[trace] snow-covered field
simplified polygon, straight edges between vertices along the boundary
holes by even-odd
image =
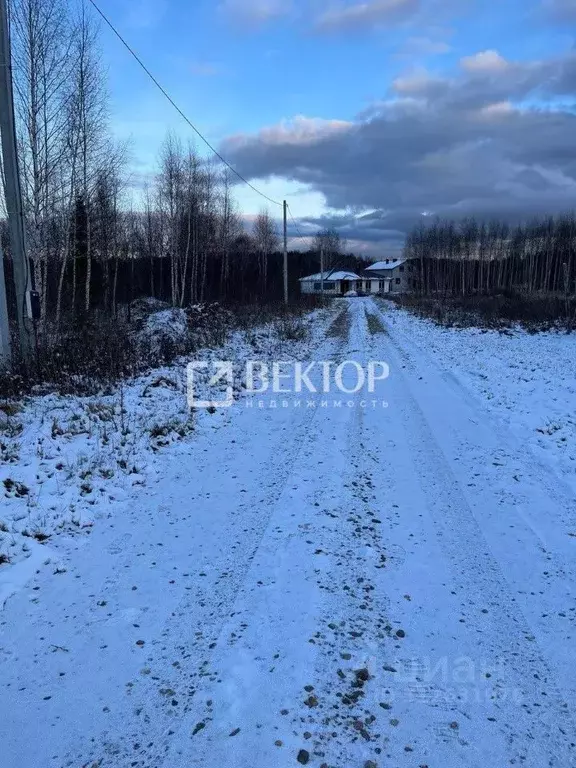
[[[381,302],[388,310],[388,322],[404,343],[412,345],[419,356],[432,356],[435,364],[462,384],[497,419],[509,427],[535,455],[536,459],[552,467],[576,491],[576,334],[561,332],[528,333],[520,329],[501,332],[492,330],[442,328],[432,321],[419,318],[387,302]]]
[[[390,376],[372,392],[314,398],[283,396],[254,404],[239,389],[234,407],[187,414],[182,362],[137,380],[105,398],[35,398],[8,419],[24,427],[4,443],[13,460],[2,465],[6,496],[0,519],[6,519],[3,547],[12,562],[0,566],[5,608],[0,609],[0,765],[4,768],[289,768],[300,764],[323,768],[479,768],[509,766],[564,768],[576,765],[576,601],[576,503],[573,485],[574,339],[563,335],[513,336],[441,329],[372,299],[352,298],[310,317],[308,339],[290,340],[275,327],[235,336],[224,348],[203,353],[217,359],[381,362],[390,365]],[[552,435],[537,430],[549,417],[562,424]]]

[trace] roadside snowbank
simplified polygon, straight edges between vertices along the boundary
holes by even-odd
[[[135,486],[145,485],[157,474],[155,454],[175,443],[192,439],[198,419],[214,417],[205,411],[189,410],[186,395],[186,367],[190,359],[181,357],[173,363],[121,384],[110,394],[89,397],[49,394],[25,398],[21,403],[0,403],[0,492],[2,499],[0,518],[0,605],[17,585],[27,580],[30,562],[53,562],[56,572],[60,565],[49,547],[54,534],[86,535],[98,519],[116,514],[129,502]],[[231,360],[242,367],[248,359],[268,360],[306,358],[307,350],[323,338],[326,326],[337,310],[333,307],[308,313],[299,324],[302,339],[287,338],[285,321],[277,321],[247,330],[236,330],[220,347],[200,349],[193,357],[199,360]],[[195,320],[180,310],[161,310],[143,319],[143,338],[179,340],[186,331],[185,324]],[[206,393],[208,370],[195,376],[195,386],[200,394]],[[25,565],[23,561],[29,562],[16,573],[15,564]]]
[[[559,332],[545,332],[533,334],[517,329],[502,332],[472,328],[460,329],[442,327],[429,320],[419,318],[386,302],[387,314],[391,332],[418,346],[421,354],[433,356],[436,363],[452,375],[523,441],[539,460],[549,465],[576,491],[576,335]]]

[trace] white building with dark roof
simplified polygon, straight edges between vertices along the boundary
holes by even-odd
[[[324,279],[323,290],[326,295],[339,296],[344,295],[350,291],[357,291],[362,290],[363,279],[357,274],[352,271],[324,271]],[[322,273],[317,273],[300,279],[301,294],[319,294],[322,290]]]

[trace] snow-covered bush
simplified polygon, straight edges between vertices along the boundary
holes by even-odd
[[[177,356],[186,352],[189,345],[189,335],[188,324],[185,310],[177,308],[171,308],[155,312],[149,315],[144,322],[143,326],[136,336],[138,354],[140,359],[144,359],[152,365],[165,362],[169,362]]]
[[[275,325],[276,331],[280,339],[286,341],[298,341],[305,340],[309,334],[308,328],[302,318],[291,316],[283,317],[276,321]]]
[[[131,302],[128,308],[129,323],[137,328],[141,328],[152,313],[160,312],[171,307],[168,303],[152,297],[141,297]]]
[[[116,318],[97,311],[80,323],[64,315],[57,330],[49,324],[39,339],[37,359],[32,369],[0,375],[0,397],[16,398],[32,391],[37,394],[56,391],[62,394],[92,395],[108,390],[118,381],[144,372],[157,365],[172,363],[178,356],[187,355],[200,348],[210,348],[224,344],[229,334],[237,324],[235,315],[217,303],[196,304],[186,308],[171,308],[165,303],[153,298],[141,298],[120,309]]]
[[[220,346],[224,343],[234,324],[234,315],[216,303],[194,304],[184,309],[178,308],[163,309],[148,315],[136,336],[139,357],[151,364],[168,363],[178,356],[188,354],[199,348]]]
[[[228,335],[235,323],[235,317],[231,311],[223,307],[218,303],[202,303],[189,306],[186,310],[189,328],[194,348],[218,346],[225,343]]]

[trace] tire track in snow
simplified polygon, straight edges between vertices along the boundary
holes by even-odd
[[[437,361],[401,333],[397,341],[396,332],[389,331],[395,350],[401,350],[416,373],[410,379],[418,398],[427,406],[428,420],[433,422],[447,459],[466,481],[461,487],[491,549],[532,628],[544,647],[553,648],[558,678],[570,699],[576,697],[576,676],[571,649],[576,639],[576,608],[573,603],[576,592],[576,574],[573,566],[575,553],[572,532],[576,526],[576,500],[570,487],[557,477],[555,470],[536,460],[524,443],[496,418],[460,383],[456,386]],[[442,399],[452,402],[446,418],[440,422],[437,414],[442,412]],[[531,557],[532,567],[527,569],[524,563],[526,557]],[[433,398],[437,389],[442,398]]]
[[[341,496],[353,497],[359,484],[353,476],[343,489],[339,480],[335,485],[332,480],[340,477],[338,467],[348,468],[350,435],[357,431],[349,428],[351,410],[342,408],[333,418],[316,419],[304,445],[302,458],[292,470],[294,483],[301,486],[299,511],[288,516],[296,519],[291,526],[285,512],[296,503],[288,492],[277,507],[275,527],[270,530],[235,607],[234,617],[229,623],[228,632],[234,636],[234,651],[219,647],[222,658],[220,666],[234,665],[221,697],[218,685],[206,687],[201,698],[220,699],[214,721],[196,737],[199,752],[191,757],[194,765],[221,765],[223,761],[229,766],[292,764],[300,748],[308,745],[312,735],[305,730],[306,713],[316,709],[311,682],[313,664],[298,663],[296,670],[282,665],[295,664],[299,655],[311,654],[314,658],[333,653],[330,627],[315,618],[314,604],[324,604],[333,588],[329,562],[335,558],[347,558],[342,543],[350,547],[359,519]],[[251,587],[275,559],[280,563],[279,571],[270,588],[278,590],[272,612],[266,612],[258,594]],[[301,593],[303,607],[308,602],[306,613],[298,622],[299,601],[288,601],[281,593],[291,589],[296,572],[286,559],[289,552],[296,552],[301,545],[308,549],[320,545],[303,560],[293,562],[306,593]],[[358,318],[354,316],[349,341],[337,352],[336,361],[348,359],[358,352],[358,344],[364,340],[364,332],[358,333]],[[183,729],[179,751],[171,751],[164,764],[177,765],[194,743],[189,741],[190,722]],[[254,675],[256,690],[245,691],[246,701],[238,703],[237,692],[247,675]],[[293,681],[286,678],[301,678],[300,692],[286,693]],[[320,456],[317,473],[309,465],[311,456]],[[254,637],[254,624],[260,627],[263,638]],[[371,585],[365,584],[364,591],[369,602]],[[242,732],[236,733],[235,723],[242,723]],[[244,632],[234,630],[242,625],[247,625]],[[233,741],[228,741],[230,733],[234,733]],[[277,601],[284,609],[277,611]],[[309,627],[309,634],[299,624]],[[273,733],[283,738],[273,740]],[[337,335],[343,337],[340,326]]]
[[[308,735],[314,760],[329,766],[362,766],[369,760],[376,761],[383,752],[386,741],[381,714],[373,692],[378,683],[378,661],[383,655],[385,646],[393,640],[398,627],[394,627],[389,615],[390,601],[383,587],[381,577],[390,563],[390,553],[385,541],[385,531],[375,498],[373,477],[379,462],[366,438],[364,409],[356,406],[346,445],[348,465],[342,481],[341,498],[347,488],[350,493],[349,504],[340,503],[328,511],[332,524],[324,527],[325,545],[330,558],[330,567],[323,575],[323,586],[327,598],[325,610],[319,622],[322,643],[312,678],[317,705],[313,708],[300,707],[300,718],[293,723],[305,740]],[[369,361],[368,336],[363,303],[354,305],[355,341],[352,358],[363,365]],[[367,393],[359,393],[360,400]]]
[[[503,691],[517,692],[519,703],[501,701],[502,717],[508,720],[502,724],[509,750],[509,757],[532,767],[571,765],[575,763],[574,735],[576,731],[573,720],[549,655],[539,644],[515,597],[511,593],[509,584],[484,535],[461,487],[425,414],[412,390],[418,369],[407,354],[388,338],[381,344],[393,365],[393,405],[401,414],[407,441],[422,488],[426,490],[427,508],[435,527],[438,541],[451,566],[461,605],[461,622],[470,626],[475,635],[476,658],[502,658],[504,663],[499,666],[500,679],[493,682]],[[454,402],[446,396],[446,429],[451,429],[450,412]],[[481,752],[471,745],[477,753],[473,765],[481,765]],[[406,363],[410,378],[403,374],[401,360]]]
[[[483,421],[489,422],[500,441],[504,445],[516,456],[520,457],[525,462],[528,453],[532,473],[536,475],[540,484],[545,488],[546,492],[554,501],[559,509],[565,510],[569,517],[569,524],[576,528],[576,500],[570,486],[553,465],[547,465],[500,419],[493,414],[477,395],[473,393],[459,377],[450,370],[445,368],[441,360],[431,356],[430,352],[404,333],[385,321],[385,313],[377,306],[378,315],[384,320],[387,332],[394,345],[396,350],[409,370],[415,371],[414,363],[415,359],[426,363],[426,367],[435,370],[455,396],[463,398],[471,410],[475,411]]]
[[[150,652],[143,660],[143,665],[152,672],[138,682],[136,718],[129,718],[127,722],[133,724],[120,735],[105,734],[95,739],[97,746],[93,754],[94,761],[102,751],[113,757],[114,768],[123,766],[157,768],[163,763],[176,733],[192,711],[196,722],[209,723],[212,716],[209,693],[202,698],[205,690],[222,681],[213,659],[226,640],[227,625],[234,616],[234,605],[274,517],[275,508],[294,472],[294,467],[309,444],[314,442],[316,409],[301,409],[281,427],[275,446],[263,466],[259,466],[261,483],[255,484],[237,506],[233,518],[238,526],[227,538],[236,538],[241,546],[227,549],[219,565],[205,560],[195,569],[204,577],[195,579],[197,587],[188,589],[167,622],[150,644]],[[258,410],[257,418],[249,419],[242,446],[229,446],[228,456],[220,462],[231,472],[238,471],[238,456],[248,451],[264,433],[273,434],[278,429],[272,411]],[[333,348],[343,345],[342,329],[347,326],[347,307],[343,308],[330,327],[338,327],[341,331],[331,334],[314,353],[314,360],[334,357]],[[230,419],[241,418],[246,414],[230,415]],[[241,484],[249,485],[253,478],[246,478]],[[233,501],[243,497],[239,492]],[[215,578],[215,569],[221,575]],[[208,461],[206,471],[211,472]]]
[[[188,678],[189,692],[180,708],[179,719],[192,711],[197,711],[196,722],[209,722],[212,718],[212,706],[196,705],[200,697],[205,692],[204,702],[213,701],[206,692],[213,684],[221,681],[220,672],[212,661],[216,650],[225,640],[226,625],[234,614],[234,604],[243,587],[255,557],[272,521],[276,504],[290,479],[293,466],[300,456],[303,441],[309,438],[315,411],[308,411],[291,436],[289,442],[284,444],[262,470],[262,477],[275,477],[274,487],[267,489],[265,499],[244,501],[237,511],[243,520],[244,549],[235,552],[222,572],[226,576],[213,583],[214,592],[211,596],[206,587],[184,597],[161,634],[166,646],[162,647],[162,659],[181,658],[177,673],[163,678],[163,686],[181,688],[182,675]],[[148,748],[142,762],[136,763],[147,768],[158,768],[164,759],[175,731],[155,728],[161,735],[155,740],[154,748]],[[189,636],[193,641],[182,639],[181,628],[185,619],[197,613],[197,606],[212,602],[214,610],[197,618],[195,626],[189,628]],[[157,706],[145,716],[146,725],[155,724],[167,713]],[[158,666],[158,656],[152,656],[147,661]],[[211,569],[209,564],[202,571]],[[213,604],[216,593],[218,602]],[[171,641],[176,636],[177,642]]]

